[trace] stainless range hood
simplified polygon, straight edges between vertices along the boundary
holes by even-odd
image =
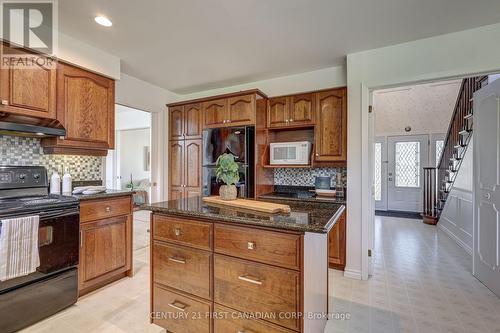
[[[22,136],[45,137],[65,136],[66,132],[64,128],[50,127],[12,122],[0,121],[0,134],[9,135]]]

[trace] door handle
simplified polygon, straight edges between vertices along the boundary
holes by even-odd
[[[262,285],[262,281],[258,280],[258,279],[247,276],[239,276],[238,279],[243,281],[258,285]]]
[[[486,193],[483,195],[485,199],[490,199],[491,198],[491,194],[490,193]]]
[[[388,181],[392,181],[393,179],[394,178],[390,177],[389,176]]]
[[[186,264],[186,260],[184,259],[172,257],[169,257],[169,261],[170,261],[181,264]]]
[[[170,303],[167,305],[177,310],[184,312],[188,306],[188,305],[182,303],[177,301],[172,302],[174,303]]]

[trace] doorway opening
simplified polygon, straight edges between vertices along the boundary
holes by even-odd
[[[149,212],[140,210],[139,207],[143,204],[149,203],[151,199],[151,158],[150,154],[151,140],[151,114],[141,110],[117,104],[115,108],[115,150],[109,152],[106,159],[106,184],[107,188],[119,190],[134,190],[133,201],[134,208],[133,231],[133,247],[134,251],[147,247],[149,244]]]

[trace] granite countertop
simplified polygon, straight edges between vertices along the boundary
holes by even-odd
[[[156,213],[197,218],[201,218],[218,222],[231,222],[240,224],[267,227],[285,230],[320,233],[327,233],[335,224],[345,208],[343,204],[329,203],[296,201],[292,200],[288,201],[280,200],[279,203],[290,205],[291,212],[287,214],[269,214],[235,208],[209,205],[202,201],[201,197],[191,197],[193,198],[174,200],[144,205],[140,208]],[[270,202],[273,200],[261,200]]]
[[[77,198],[81,201],[87,200],[98,199],[103,199],[122,196],[135,194],[134,193],[134,192],[129,189],[123,190],[116,190],[106,189],[106,191],[104,192],[99,193],[95,194],[77,194],[71,195],[76,198]]]
[[[346,201],[344,198],[330,197],[313,196],[313,194],[303,195],[299,194],[301,193],[272,192],[271,193],[267,193],[259,196],[259,199],[263,199],[265,200],[269,199],[274,200],[282,200],[306,202],[311,202],[332,203],[341,204],[345,205]]]

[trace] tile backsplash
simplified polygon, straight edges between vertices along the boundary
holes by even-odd
[[[54,155],[44,154],[41,145],[40,139],[36,138],[0,135],[0,165],[16,165],[20,166],[41,165],[47,169],[49,177],[56,169],[62,177],[63,167],[68,168],[73,180],[77,181],[102,180],[103,157],[68,155]]]
[[[341,173],[343,185],[345,188],[346,184],[347,173],[345,167],[338,167],[334,168],[278,168],[274,169],[274,184],[277,185],[302,186],[315,186],[315,176],[329,176],[332,178],[331,183],[332,187],[336,186],[336,178],[338,173]]]

